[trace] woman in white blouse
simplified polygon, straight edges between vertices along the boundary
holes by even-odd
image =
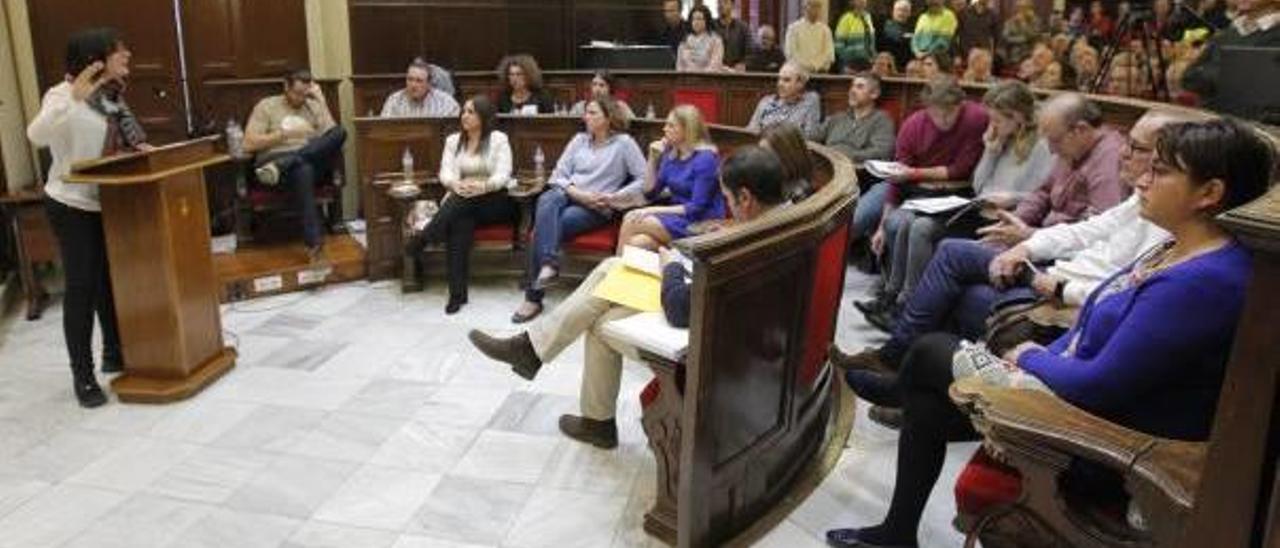
[[[62,179],[74,163],[128,151],[150,148],[140,124],[122,99],[131,54],[115,29],[94,28],[75,33],[68,41],[65,80],[50,88],[43,98],[39,111],[26,130],[33,145],[50,148],[52,162],[44,189],[47,215],[58,240],[65,276],[63,332],[73,374],[74,392],[82,407],[97,407],[108,401],[95,377],[91,342],[95,313],[102,331],[102,372],[111,374],[124,370],[108,266],[98,187],[86,184],[66,184]]]
[[[412,238],[407,252],[413,257],[418,275],[422,272],[423,251],[427,243],[444,243],[446,248],[449,294],[446,314],[455,314],[467,301],[470,252],[473,244],[475,228],[480,225],[515,222],[519,209],[507,192],[512,180],[512,153],[508,138],[504,133],[495,130],[496,112],[494,105],[486,96],[477,95],[465,102],[460,119],[461,131],[448,136],[445,142],[439,176],[440,182],[448,190],[439,210],[420,234]]]
[[[680,45],[677,54],[677,71],[723,71],[723,54],[724,48],[722,39],[709,28],[712,17],[709,9],[705,6],[700,5],[692,8],[689,15],[690,31]]]

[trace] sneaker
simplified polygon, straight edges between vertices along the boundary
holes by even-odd
[[[542,365],[541,361],[532,345],[527,333],[521,333],[515,336],[506,338],[493,337],[481,331],[472,329],[468,334],[468,338],[474,346],[489,358],[509,364],[516,374],[527,380],[533,380]]]
[[[260,183],[269,186],[274,186],[279,183],[280,175],[279,167],[273,162],[268,162],[255,170],[256,177]]]
[[[74,383],[74,391],[77,399],[80,405],[85,408],[95,408],[104,405],[107,401],[107,397],[95,379],[90,378],[86,380],[76,380]]]
[[[559,429],[567,436],[575,440],[595,446],[602,449],[615,449],[618,444],[616,423],[615,419],[601,420],[596,420],[578,416],[565,414],[559,418]]]

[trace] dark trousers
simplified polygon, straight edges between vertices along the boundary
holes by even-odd
[[[896,477],[893,498],[883,525],[895,542],[914,543],[925,504],[940,474],[946,453],[946,444],[951,441],[966,441],[979,438],[968,418],[953,404],[948,395],[948,388],[953,381],[952,356],[959,344],[959,337],[944,333],[931,333],[920,338],[911,347],[904,359],[897,383],[903,399],[903,423],[898,444]]]
[[[558,265],[561,244],[579,235],[604,225],[611,221],[612,216],[581,206],[571,201],[567,193],[559,187],[553,187],[539,195],[535,213],[532,248],[528,254],[526,301],[541,303],[545,292],[537,287],[535,281],[542,266],[549,265]]]
[[[999,290],[989,284],[989,265],[999,251],[976,241],[952,239],[945,239],[940,242],[914,290],[907,300],[893,328],[890,340],[882,349],[882,358],[892,362],[899,361],[916,338],[927,333],[947,328],[966,338],[978,338],[985,332],[985,322],[993,304],[1003,299],[1031,295],[1034,291],[1026,287],[1016,287]]]
[[[518,213],[516,203],[502,190],[478,196],[467,198],[452,194],[448,195],[435,215],[420,234],[415,235],[410,241],[406,252],[421,264],[423,250],[428,243],[445,243],[450,299],[462,299],[467,297],[470,253],[473,245],[475,226],[505,222],[515,222]]]
[[[334,163],[340,155],[341,149],[346,137],[346,131],[340,126],[335,126],[322,134],[309,140],[303,147],[296,150],[280,153],[264,155],[258,158],[256,165],[260,166],[273,161],[279,170],[282,187],[292,192],[297,200],[296,204],[302,218],[304,242],[309,246],[320,246],[322,235],[315,197],[315,187],[319,181],[331,176]]]
[[[50,223],[57,237],[66,280],[63,319],[64,338],[73,373],[77,379],[88,379],[93,377],[94,363],[91,346],[94,317],[96,313],[102,331],[104,360],[117,360],[121,358],[120,342],[111,284],[109,276],[109,268],[101,214],[70,207],[46,196],[45,205]]]

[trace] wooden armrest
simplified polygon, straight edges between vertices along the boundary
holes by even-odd
[[[42,189],[23,189],[11,192],[0,194],[0,204],[21,204],[36,203],[42,201],[44,196]]]
[[[1033,390],[1003,388],[985,384],[974,377],[954,382],[950,388],[950,397],[971,418],[976,428],[997,445],[1004,444],[1040,450],[1053,450],[1068,456],[1082,458],[1120,471],[1131,481],[1136,479],[1149,484],[1185,508],[1191,507],[1206,452],[1206,444],[1160,438],[1126,428],[1086,412],[1049,393]]]

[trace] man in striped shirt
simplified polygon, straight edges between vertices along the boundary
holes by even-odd
[[[433,87],[430,78],[430,65],[421,60],[415,59],[408,68],[405,79],[405,88],[395,92],[386,99],[381,112],[382,117],[432,117],[457,116],[460,112],[460,107],[456,100],[447,93]]]

